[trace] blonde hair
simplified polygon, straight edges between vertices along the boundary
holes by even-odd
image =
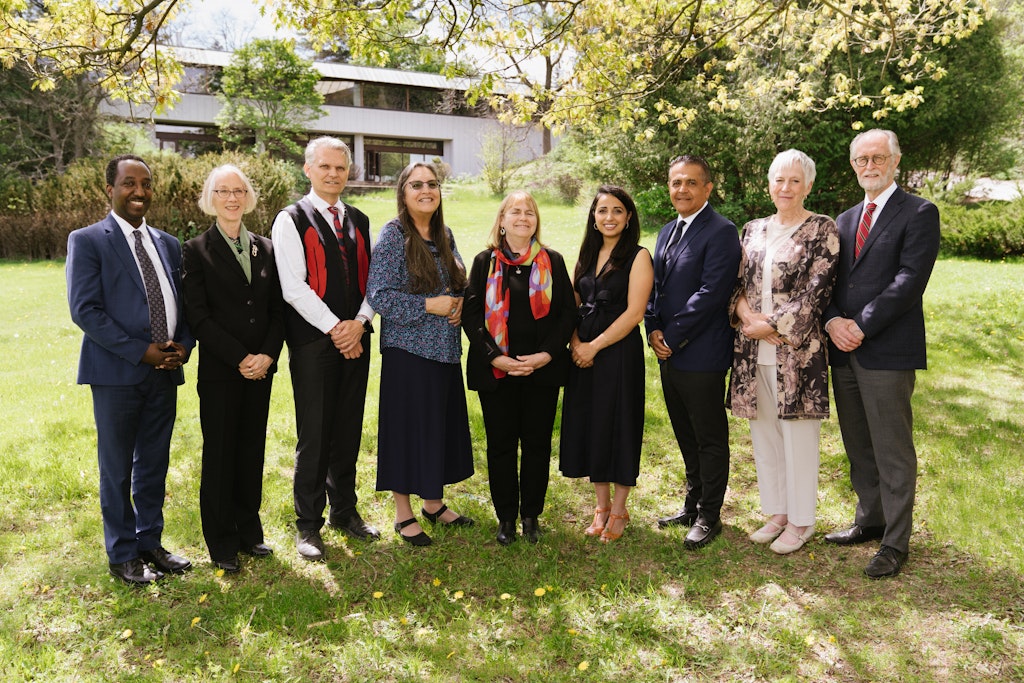
[[[247,191],[243,204],[243,213],[248,213],[256,208],[258,197],[256,191],[251,182],[243,171],[233,164],[226,164],[213,169],[205,180],[200,196],[197,203],[200,209],[207,215],[217,215],[212,202],[212,197],[217,181],[223,176],[229,174],[236,174]]]
[[[536,228],[533,238],[543,246],[541,239],[541,224],[539,208],[534,198],[527,192],[523,190],[517,190],[508,194],[500,204],[496,218],[488,237],[487,249],[500,249],[505,241],[501,231],[501,224],[503,216],[510,206],[517,201],[524,200],[534,212],[537,221]]]

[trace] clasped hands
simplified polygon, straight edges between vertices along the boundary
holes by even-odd
[[[497,357],[491,361],[491,365],[511,376],[528,376],[551,361],[551,355],[546,352],[540,352],[532,354],[524,355],[514,357],[503,355]]]
[[[150,365],[160,370],[177,370],[188,360],[189,352],[183,345],[173,340],[162,343],[151,342],[148,346],[142,359],[143,363]]]
[[[256,380],[261,380],[265,378],[269,369],[273,362],[272,358],[265,354],[257,354],[259,355],[248,354],[238,366],[239,372],[245,379]]]
[[[825,328],[836,347],[841,351],[846,352],[851,352],[860,346],[865,336],[858,324],[853,319],[847,318],[837,317],[828,321]]]
[[[461,316],[464,298],[445,295],[426,298],[425,303],[426,313],[441,316],[446,318],[449,324],[456,326],[461,323]]]
[[[600,350],[593,342],[582,342],[579,338],[575,331],[570,341],[570,347],[573,363],[580,368],[589,368],[593,366],[595,357]]]
[[[361,341],[365,330],[361,321],[353,320],[340,320],[329,332],[333,344],[346,359],[354,359],[360,357],[363,352]]]

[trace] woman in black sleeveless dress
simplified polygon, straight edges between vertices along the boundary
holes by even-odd
[[[579,307],[579,326],[571,341],[574,365],[564,394],[559,469],[568,477],[589,477],[595,488],[596,506],[593,522],[584,533],[607,542],[619,539],[629,519],[625,501],[638,476],[643,429],[645,384],[642,334],[639,329],[653,284],[653,268],[650,253],[639,245],[639,221],[633,199],[618,186],[601,186],[591,205],[586,230],[574,276],[574,286]],[[610,485],[615,482],[614,497]]]

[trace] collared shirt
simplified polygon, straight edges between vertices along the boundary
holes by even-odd
[[[282,211],[277,215],[272,228],[272,239],[283,297],[307,322],[326,334],[340,321],[323,300],[309,287],[304,248],[294,222],[287,212]],[[345,206],[340,200],[333,206],[311,191],[306,197],[321,215],[329,226],[333,226],[333,217],[328,208],[335,206],[340,210],[340,217],[343,222]],[[365,296],[357,314],[372,322],[375,313]],[[355,241],[354,227],[349,236]]]
[[[169,338],[174,339],[176,332],[177,320],[177,299],[166,272],[166,265],[158,253],[144,217],[139,227],[142,237],[142,244],[154,266],[160,285],[164,301],[167,320],[167,329]],[[112,211],[111,215],[121,229],[140,274],[140,278],[145,279],[135,249],[135,239],[133,234],[136,228]]]
[[[894,181],[872,201],[865,196],[861,216],[858,225],[863,218],[866,211],[866,207],[868,203],[875,203],[875,209],[873,212],[871,228],[873,228],[885,205],[897,188],[897,183]]]
[[[217,224],[217,229],[220,234],[228,245],[232,253],[241,267],[248,283],[252,283],[251,269],[250,244],[251,240],[247,231],[243,224],[240,228],[237,245],[233,239],[227,235],[221,226]]]
[[[699,210],[687,217],[679,215],[677,221],[677,228],[679,232],[678,238],[676,242],[681,241],[688,228],[699,214],[708,206],[707,200],[701,207]]]

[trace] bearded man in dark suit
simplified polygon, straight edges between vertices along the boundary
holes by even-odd
[[[825,541],[845,546],[880,539],[882,546],[864,570],[871,579],[898,575],[908,557],[917,474],[917,458],[913,438],[912,398],[917,369],[926,369],[925,329],[922,298],[940,247],[940,215],[934,204],[905,192],[894,181],[902,155],[896,135],[889,130],[873,129],[857,135],[850,145],[851,163],[866,199],[836,218],[840,234],[840,260],[833,298],[824,315],[830,346],[834,396],[843,440],[851,468],[851,482],[858,499],[854,524],[849,528],[826,535]]]

